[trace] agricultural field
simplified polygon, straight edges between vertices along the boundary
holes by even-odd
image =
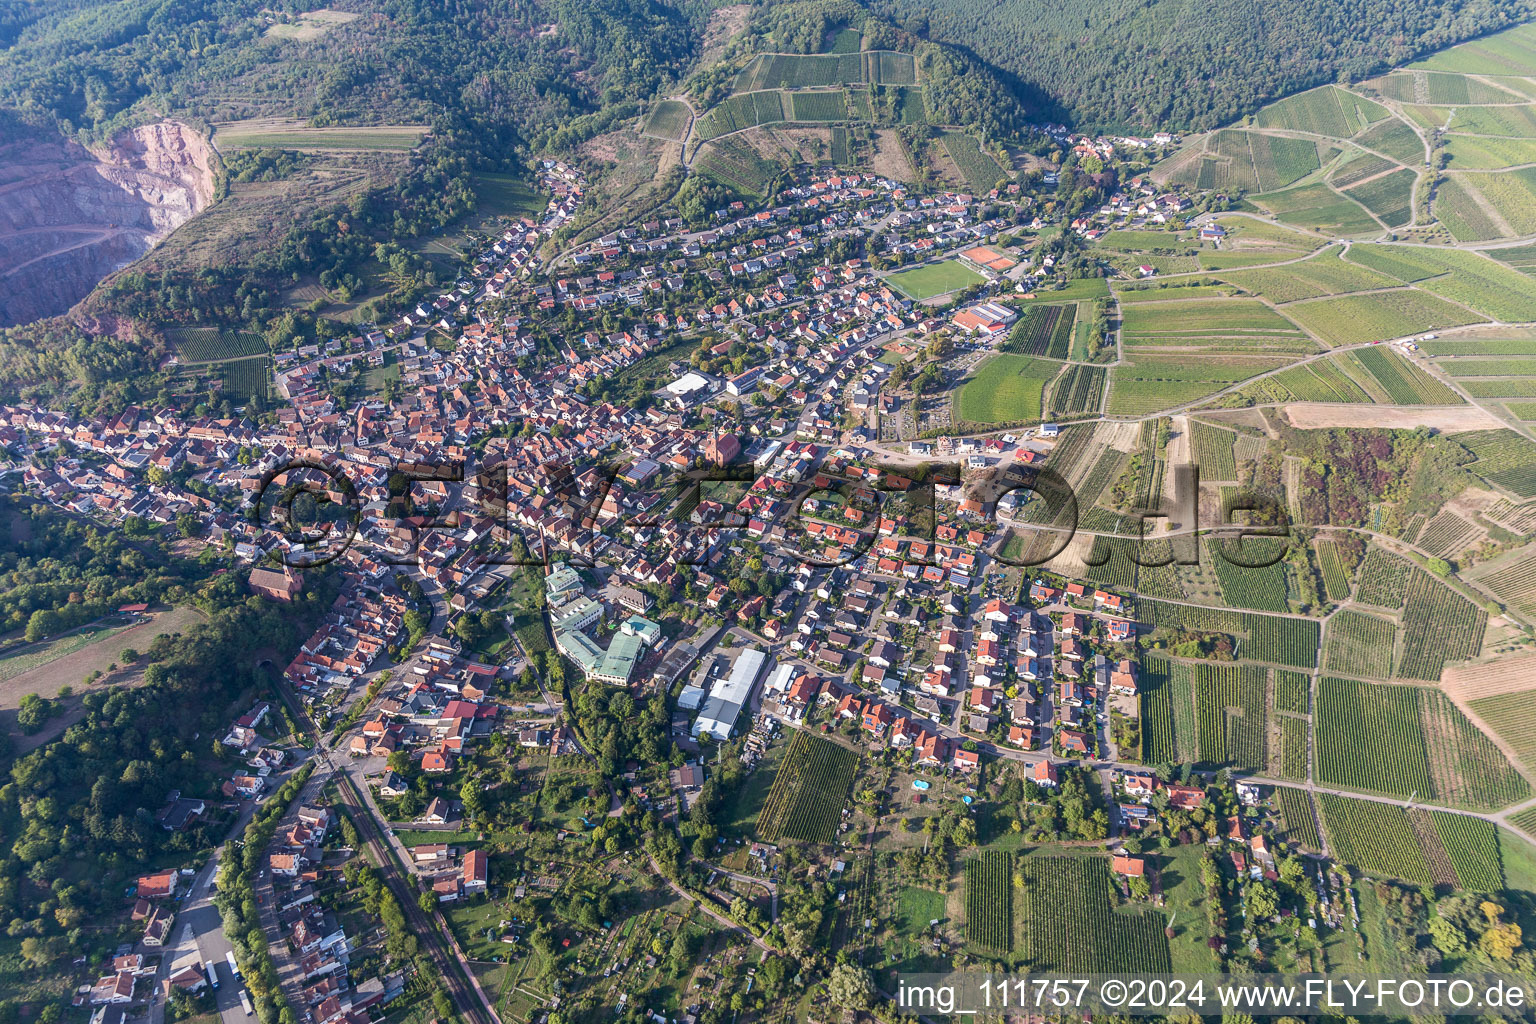
[[[175,348],[179,361],[185,364],[217,362],[266,354],[268,349],[263,337],[253,333],[212,328],[183,327],[166,329],[165,335]]]
[[[1326,671],[1349,676],[1384,680],[1391,677],[1397,633],[1397,626],[1390,620],[1348,609],[1336,613],[1329,622],[1324,645],[1323,666]]]
[[[1260,127],[1288,130],[1343,139],[1356,135],[1374,123],[1390,116],[1389,111],[1375,102],[1333,86],[1325,86],[1267,105],[1254,116],[1254,123]]]
[[[1329,540],[1316,541],[1315,547],[1320,573],[1328,600],[1336,602],[1347,600],[1350,594],[1350,571],[1337,545]]]
[[[1524,167],[1498,172],[1462,172],[1451,175],[1449,179],[1469,194],[1468,201],[1455,205],[1454,211],[1475,227],[1475,233],[1484,238],[1495,238],[1536,233],[1536,168]],[[1446,216],[1437,196],[1434,211],[1460,241],[1469,241]],[[1480,209],[1474,209],[1477,200],[1471,198],[1470,193],[1479,194],[1492,208],[1502,224],[1496,222]]]
[[[858,53],[862,48],[862,33],[855,29],[843,28],[836,32],[823,52],[831,54]]]
[[[717,140],[701,147],[694,161],[695,169],[715,180],[743,194],[758,196],[765,194],[771,181],[781,171],[778,166],[764,159],[750,146],[734,138]]]
[[[1117,284],[1116,295],[1122,304],[1146,302],[1172,302],[1199,299],[1228,298],[1236,295],[1236,288],[1224,285],[1205,285],[1191,283],[1191,279],[1160,279],[1154,278],[1130,284]],[[1122,258],[1125,264],[1138,263],[1144,261],[1165,271],[1169,262],[1190,259],[1186,257],[1138,256]]]
[[[1409,124],[1397,118],[1393,117],[1375,125],[1356,140],[1360,145],[1390,157],[1409,167],[1422,167],[1425,162],[1425,143]]]
[[[1258,772],[1266,769],[1266,692],[1267,670],[1245,666],[1200,664],[1195,666],[1194,683],[1200,760],[1207,765],[1231,765]]]
[[[1067,418],[1096,412],[1100,406],[1108,373],[1105,368],[1073,363],[1052,388],[1049,403],[1050,416]]]
[[[1469,307],[1493,319],[1515,322],[1536,321],[1536,281],[1478,253],[1455,249],[1361,244],[1350,248],[1349,260]]]
[[[1062,367],[1060,363],[1030,357],[1001,353],[986,359],[962,386],[955,401],[957,419],[973,423],[1009,423],[1041,419],[1042,414],[1042,395],[1045,384],[1055,377]]]
[[[1529,75],[1536,72],[1536,27],[1525,25],[1491,35],[1444,50],[1409,65],[1410,69],[1486,75]]]
[[[1145,598],[1137,600],[1137,613],[1140,620],[1152,626],[1169,625],[1194,630],[1225,633],[1238,639],[1238,656],[1247,660],[1311,670],[1315,664],[1319,643],[1319,624],[1315,620],[1268,615],[1232,609],[1175,604]]]
[[[1390,348],[1373,347],[1346,353],[1352,360],[1358,363],[1383,390],[1393,405],[1446,405],[1463,404],[1459,395]]]
[[[789,95],[776,91],[735,94],[703,114],[695,122],[695,137],[709,140],[759,125],[791,120],[787,110]]]
[[[1503,138],[1458,134],[1444,135],[1445,151],[1449,158],[1448,167],[1457,170],[1496,170],[1525,164],[1536,163],[1536,139],[1520,138]]]
[[[1407,813],[1400,806],[1319,793],[1316,799],[1329,840],[1330,851],[1339,861],[1367,872],[1401,879],[1408,882],[1427,885],[1432,881],[1429,868]]]
[[[1269,192],[1281,189],[1319,168],[1320,164],[1317,144],[1309,140],[1249,132],[1248,141],[1260,192]]]
[[[1472,699],[1469,703],[1471,710],[1499,736],[1511,750],[1520,763],[1528,768],[1536,768],[1536,696],[1530,689]]]
[[[269,397],[272,382],[271,359],[266,356],[230,359],[220,362],[188,365],[183,372],[185,380],[199,380],[205,377],[212,383],[237,407],[242,406],[253,396]]]
[[[481,172],[474,175],[472,179],[476,202],[476,216],[489,218],[534,216],[543,211],[546,199],[535,191],[524,176],[516,174]]]
[[[1483,819],[1432,810],[1429,814],[1435,832],[1451,863],[1459,888],[1481,892],[1495,892],[1504,886],[1497,826]]]
[[[1230,215],[1217,217],[1212,220],[1229,232],[1222,244],[1222,253],[1238,256],[1263,256],[1269,261],[1289,260],[1321,248],[1331,241],[1310,232],[1245,216]]]
[[[896,106],[899,124],[925,125],[928,120],[923,88],[898,88]]]
[[[1464,243],[1497,239],[1505,234],[1505,229],[1498,224],[1484,207],[1483,202],[1493,203],[1471,184],[1474,178],[1480,181],[1492,181],[1492,176],[1480,175],[1454,174],[1446,177],[1437,187],[1433,204],[1433,214],[1459,242]]]
[[[835,121],[846,120],[849,115],[844,93],[840,91],[797,92],[789,94],[793,112],[792,119],[796,121]]]
[[[946,132],[942,137],[943,147],[959,169],[971,191],[976,194],[984,195],[997,185],[999,181],[1007,177],[1008,173],[999,165],[992,155],[986,152],[974,136],[960,132]]]
[[[1198,754],[1194,748],[1197,737],[1194,714],[1193,670],[1188,664],[1171,662],[1164,658],[1146,658],[1142,665],[1140,693],[1140,709],[1142,746],[1141,755],[1143,764],[1154,765],[1197,759]]]
[[[1461,516],[1447,510],[1439,513],[1427,524],[1417,540],[1418,545],[1428,553],[1438,557],[1454,557],[1486,533],[1482,529]]]
[[[1282,715],[1279,720],[1281,728],[1281,759],[1278,773],[1285,778],[1304,780],[1307,774],[1308,754],[1308,723],[1304,719]]]
[[[1413,219],[1413,198],[1418,176],[1415,171],[1404,168],[1396,170],[1345,189],[1344,194],[1360,203],[1388,227],[1396,228],[1409,224]]]
[[[1187,339],[1231,338],[1235,351],[1245,351],[1248,343],[1261,345],[1265,340],[1276,337],[1301,337],[1295,325],[1269,307],[1254,299],[1196,299],[1189,301],[1149,304],[1137,303],[1122,310],[1124,343],[1128,346],[1160,346],[1185,344]],[[1180,289],[1165,296],[1170,299],[1180,299]]]
[[[917,83],[916,61],[912,54],[883,50],[864,53],[864,71],[866,80],[873,84],[889,86],[911,86]]]
[[[1468,337],[1418,342],[1420,350],[1431,357],[1473,355],[1536,356],[1536,333],[1525,331],[1513,331],[1506,335],[1485,335],[1475,338]]]
[[[1201,189],[1223,189],[1250,191],[1257,189],[1258,185],[1247,133],[1231,130],[1224,130],[1197,137],[1167,162],[1162,173],[1169,179],[1190,183]]]
[[[1521,246],[1503,247],[1492,251],[1491,255],[1505,265],[1510,266],[1527,275],[1536,275],[1536,245],[1523,245]]]
[[[1189,234],[1151,229],[1133,229],[1117,228],[1107,232],[1095,243],[1099,248],[1135,253],[1139,252],[1182,251],[1198,247],[1200,243]]]
[[[739,73],[735,86],[737,94],[767,89],[795,89],[860,84],[865,81],[865,57],[858,52],[821,55],[759,54]]]
[[[1014,915],[1013,910],[1013,855],[1005,851],[987,850],[965,862],[965,911],[967,940],[973,946],[995,953],[1010,953],[1013,948]]]
[[[213,143],[219,150],[274,148],[303,152],[320,151],[407,151],[415,148],[429,129],[426,125],[416,125],[312,128],[299,119],[265,118],[252,120],[220,123],[214,125]]]
[[[1316,735],[1315,772],[1319,783],[1382,793],[1404,798],[1414,795],[1436,802],[1483,808],[1503,807],[1529,795],[1529,786],[1494,744],[1473,726],[1448,698],[1436,690],[1400,685],[1378,685],[1324,676],[1319,684],[1315,726]]]
[[[1196,361],[1184,356],[1143,354],[1139,352],[1127,355],[1126,362],[1112,368],[1108,412],[1112,415],[1142,415],[1198,402],[1237,383],[1284,365],[1284,360],[1275,358],[1207,357]]]
[[[1190,440],[1194,464],[1199,468],[1202,480],[1237,481],[1237,470],[1234,455],[1235,434],[1231,431],[1199,421],[1190,421],[1191,436]]]
[[[986,281],[985,277],[956,260],[952,259],[899,271],[886,277],[885,282],[915,302],[951,293]]]
[[[1501,602],[1528,614],[1536,613],[1536,553],[1527,547],[1475,567],[1468,575],[1497,597]]]
[[[1250,201],[1268,211],[1281,222],[1337,236],[1379,235],[1383,228],[1360,204],[1320,182],[1315,182],[1276,192],[1252,196]]]
[[[1491,483],[1508,490],[1523,498],[1536,497],[1536,445],[1513,430],[1498,429],[1457,434],[1457,441],[1477,456],[1477,461],[1467,468]]]
[[[1242,390],[1239,394],[1256,404],[1275,402],[1309,401],[1335,403],[1369,403],[1373,399],[1331,359],[1323,361],[1315,361],[1283,371]]]
[[[1449,123],[1448,132],[1514,138],[1536,138],[1536,115],[1525,105],[1511,104],[1502,106],[1459,106]]]
[[[1310,677],[1305,673],[1283,669],[1274,671],[1274,682],[1275,706],[1277,710],[1288,711],[1304,715],[1310,713]]]
[[[644,134],[674,142],[682,141],[687,131],[692,115],[690,108],[683,102],[669,99],[660,102],[652,109],[643,129]]]
[[[1500,358],[1496,359],[1465,359],[1438,364],[1440,369],[1448,375],[1456,378],[1473,377],[1499,377],[1510,376],[1523,377],[1536,375],[1536,358]]]
[[[1276,788],[1281,813],[1286,825],[1286,834],[1308,850],[1321,851],[1321,838],[1318,832],[1317,821],[1310,796],[1306,790],[1287,787]]]
[[[1076,305],[1034,304],[1028,307],[1013,327],[1008,338],[1000,347],[1000,351],[1029,356],[1041,356],[1063,360],[1067,358],[1075,322]]]
[[[1434,681],[1439,679],[1446,663],[1474,658],[1480,652],[1487,623],[1487,613],[1459,593],[1421,569],[1415,569],[1408,582],[1402,619],[1403,652],[1395,674],[1400,678]]]
[[[1090,299],[1109,298],[1110,292],[1106,280],[1102,278],[1080,278],[1057,282],[1062,287],[1052,287],[1044,284],[1033,294],[1034,299],[1022,295],[1019,300],[1026,304],[1032,301],[1061,302]]]
[[[1285,314],[1319,339],[1333,345],[1359,344],[1409,337],[1423,332],[1480,322],[1482,318],[1464,309],[1422,292],[1407,288],[1397,290],[1351,295],[1300,302],[1286,306]]]
[[[1358,572],[1356,599],[1363,603],[1389,609],[1400,609],[1405,599],[1410,574],[1415,570],[1411,563],[1380,548],[1372,548],[1368,553]]]
[[[1316,777],[1321,784],[1406,797],[1415,793],[1427,797],[1434,791],[1419,711],[1419,691],[1408,686],[1377,686],[1324,676],[1318,683],[1318,704],[1313,720],[1316,731]]]
[[[1220,274],[1221,279],[1278,304],[1299,300],[1375,289],[1396,287],[1400,282],[1393,278],[1344,260],[1341,248],[1329,247],[1307,260],[1269,269],[1231,271]]]
[[[1224,602],[1233,607],[1266,611],[1285,612],[1289,610],[1285,565],[1281,563],[1260,567],[1240,565],[1221,554],[1216,543],[1212,541],[1210,553]]]
[[[1171,970],[1164,915],[1152,909],[1122,910],[1115,906],[1108,859],[1100,856],[1050,856],[1037,854],[1020,858],[1017,864],[1022,883],[1017,892],[1022,939],[1019,952],[1033,970],[1102,973],[1157,973]]]
[[[785,839],[824,844],[832,842],[859,760],[857,752],[831,741],[796,729],[757,820],[756,833],[762,841],[775,842]]]

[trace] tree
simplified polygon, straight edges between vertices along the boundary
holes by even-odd
[[[829,978],[827,992],[836,1007],[861,1009],[868,1008],[872,1002],[875,995],[875,985],[869,972],[863,968],[853,964],[839,963],[833,969]]]
[[[50,609],[38,609],[32,613],[28,620],[25,632],[25,639],[29,642],[35,642],[59,631],[62,626],[62,618],[58,612]]]
[[[20,699],[17,720],[24,734],[31,735],[39,731],[47,721],[58,710],[54,702],[34,694],[27,694]]]
[[[1248,911],[1250,919],[1263,919],[1272,918],[1278,911],[1278,897],[1273,887],[1265,883],[1258,883],[1249,888],[1247,897]]]
[[[1444,953],[1450,956],[1461,956],[1469,950],[1464,931],[1448,919],[1437,915],[1429,919],[1428,928],[1434,945]]]

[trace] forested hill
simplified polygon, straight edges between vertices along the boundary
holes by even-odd
[[[1466,39],[1518,23],[1536,14],[1532,0],[1061,0],[870,0],[870,8],[910,32],[965,47],[1012,76],[1023,86],[1053,98],[1066,119],[1081,127],[1207,129],[1238,119],[1279,97],[1335,80],[1357,80]]]
[[[665,79],[681,74],[691,60],[711,4],[704,0],[384,0],[375,4],[337,2],[338,20],[321,30],[293,30],[294,21],[317,4],[287,0],[61,0],[49,3],[29,0],[0,13],[0,106],[55,117],[65,132],[104,138],[120,128],[166,115],[214,121],[266,116],[301,117],[320,123],[432,123],[448,115],[487,131],[531,138],[557,130],[577,117],[650,96]],[[287,34],[273,35],[273,23],[286,19]]]

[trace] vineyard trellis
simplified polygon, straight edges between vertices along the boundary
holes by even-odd
[[[980,856],[967,860],[965,868],[965,903],[967,940],[973,945],[996,952],[1007,953],[1013,951],[1013,855],[1007,851],[986,850]]]
[[[820,843],[831,843],[857,767],[858,753],[834,742],[796,730],[758,817],[756,831],[759,838],[768,841],[788,839]]]
[[[1461,888],[1482,892],[1494,892],[1503,888],[1505,883],[1501,860],[1498,831],[1496,826],[1484,819],[1433,810],[1430,815],[1435,831],[1446,852]]]
[[[1424,570],[1415,568],[1407,584],[1403,615],[1403,653],[1396,673],[1403,678],[1434,681],[1439,679],[1446,663],[1470,659],[1480,652],[1487,622],[1487,613]]]
[[[1299,788],[1284,787],[1276,790],[1279,798],[1280,808],[1285,821],[1287,834],[1308,849],[1321,852],[1322,845],[1310,797],[1307,791]]]
[[[1289,779],[1305,780],[1307,772],[1308,740],[1308,725],[1304,719],[1286,716],[1281,718],[1282,760],[1281,775]]]
[[[1129,913],[1116,910],[1115,887],[1105,858],[1090,856],[1038,856],[1019,859],[1020,886],[1018,891],[1022,937],[1021,952],[1032,968],[1043,970],[1082,971],[1097,973],[1168,973],[1171,969],[1163,914],[1153,911]]]
[[[1317,794],[1317,800],[1327,832],[1332,855],[1341,862],[1371,873],[1385,875],[1420,884],[1430,884],[1431,878],[1429,868],[1406,811],[1397,805],[1342,797],[1331,794]]]
[[[1304,715],[1310,713],[1310,677],[1304,673],[1284,669],[1275,671],[1274,676],[1275,706],[1277,710],[1289,711]]]
[[[1232,609],[1177,604],[1145,598],[1137,601],[1137,616],[1151,626],[1181,626],[1187,629],[1228,633],[1239,639],[1239,656],[1245,659],[1300,668],[1311,669],[1316,662],[1319,634],[1319,622],[1310,619],[1269,615]]]
[[[1419,715],[1418,691],[1412,687],[1382,686],[1330,677],[1320,679],[1315,717],[1317,745],[1315,768],[1318,782],[1406,797],[1416,792],[1424,797],[1434,793]]]
[[[1200,664],[1195,669],[1195,688],[1201,762],[1216,764],[1232,764],[1255,771],[1264,771],[1266,764],[1266,669],[1245,666]]]

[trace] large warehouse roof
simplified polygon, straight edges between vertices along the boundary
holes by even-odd
[[[715,684],[695,721],[693,732],[695,736],[708,733],[721,742],[727,740],[743,707],[748,703],[766,661],[766,652],[748,647],[740,653],[728,676]]]

